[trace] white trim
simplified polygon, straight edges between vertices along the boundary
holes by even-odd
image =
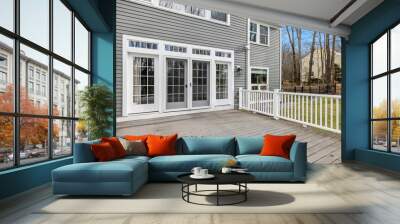
[[[192,62],[195,60],[206,61],[210,63],[209,90],[209,106],[203,107],[193,107],[192,98],[191,85],[188,89],[187,94],[187,108],[183,108],[182,111],[186,111],[194,109],[206,109],[221,105],[234,105],[234,50],[221,49],[209,47],[185,44],[133,36],[127,35],[123,35],[123,96],[122,102],[123,112],[121,116],[128,117],[135,113],[145,113],[150,112],[163,113],[172,111],[167,109],[167,99],[166,93],[167,89],[166,66],[166,58],[177,58],[187,60],[188,65],[187,84],[190,85],[192,78]],[[158,107],[154,108],[150,111],[142,110],[136,110],[129,106],[130,99],[129,68],[128,62],[131,55],[148,56],[156,58],[158,72],[155,73],[155,78],[157,77],[158,81],[155,80],[155,87],[157,89],[155,97],[155,101],[158,101]],[[215,99],[215,77],[216,79],[215,63],[226,63],[229,67],[228,80],[229,78],[228,100],[223,102]],[[157,49],[138,48],[129,46],[129,41],[140,41],[154,43],[158,45]],[[165,50],[165,45],[174,45],[184,47],[188,50],[185,52],[173,52]],[[192,49],[202,49],[210,51],[210,55],[202,55],[192,54]],[[220,57],[214,55],[218,51],[229,53],[232,57]]]
[[[227,21],[225,22],[214,19],[211,18],[211,10],[207,9],[203,7],[202,8],[206,10],[206,17],[199,16],[192,14],[184,12],[182,12],[177,10],[164,7],[163,7],[159,5],[159,0],[129,0],[129,1],[148,6],[159,9],[164,11],[171,12],[176,14],[183,15],[190,17],[199,19],[215,23],[227,26],[230,26],[230,14],[226,12],[225,12],[227,16]],[[217,11],[219,12],[223,12],[224,11]]]
[[[251,75],[251,70],[250,66],[251,62],[250,56],[251,58],[251,54],[250,50],[251,50],[250,46],[251,41],[250,40],[250,34],[249,29],[250,31],[250,25],[251,21],[248,17],[247,22],[247,31],[248,29],[247,36],[247,44],[246,48],[247,52],[247,57],[246,64],[247,64],[246,68],[247,72],[246,89],[250,89]]]

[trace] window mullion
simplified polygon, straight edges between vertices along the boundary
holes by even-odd
[[[392,116],[391,105],[391,75],[389,72],[387,75],[387,95],[388,99],[387,102],[388,118],[391,118]],[[391,50],[390,41],[390,30],[388,30],[387,35],[387,71],[390,71],[390,48]],[[391,134],[392,124],[391,126],[392,121],[390,119],[387,123],[388,127],[387,129],[388,133],[388,152],[391,152],[392,141],[391,138],[392,137]]]
[[[20,107],[19,103],[20,97],[20,81],[19,77],[20,69],[20,42],[18,38],[14,38],[14,66],[13,71],[14,69],[14,111],[17,115],[20,111]],[[20,146],[20,127],[19,129],[20,123],[20,118],[15,116],[14,117],[14,127],[13,131],[14,131],[13,135],[14,141],[14,166],[19,166],[20,162],[20,157],[19,152]],[[17,35],[19,35],[20,27],[19,13],[20,11],[20,0],[14,0],[14,21],[15,31]]]

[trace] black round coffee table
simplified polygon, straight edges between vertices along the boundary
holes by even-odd
[[[247,194],[249,190],[246,184],[255,180],[254,176],[250,174],[236,173],[223,174],[221,173],[213,174],[215,177],[211,179],[194,179],[190,177],[191,173],[188,174],[184,174],[177,177],[177,180],[182,183],[182,199],[189,203],[201,205],[214,205],[218,206],[239,204],[240,203],[247,201]],[[206,204],[194,202],[190,200],[191,196],[216,197],[216,204]],[[239,200],[229,203],[221,203],[221,197],[231,197],[234,196],[240,196]],[[198,190],[197,185],[215,185],[217,189],[213,190]],[[234,185],[238,186],[238,190],[228,190],[220,189],[220,185]],[[193,191],[190,190],[190,186],[195,186],[195,190]],[[215,194],[205,194],[210,192],[215,192]]]

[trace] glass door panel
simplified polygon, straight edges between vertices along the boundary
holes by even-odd
[[[167,74],[167,103],[166,105],[167,109],[174,109],[187,108],[187,61],[183,59],[179,59],[167,58],[166,61],[167,66],[166,70]]]
[[[210,68],[210,64],[209,62],[201,61],[193,61],[192,64],[192,105],[193,107],[197,107],[208,106],[209,104],[209,98],[210,93],[209,86]]]
[[[216,100],[223,100],[228,99],[228,64],[217,63],[216,66]]]

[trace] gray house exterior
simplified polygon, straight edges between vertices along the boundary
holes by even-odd
[[[268,29],[268,44],[262,44],[251,41],[249,29],[251,23],[256,23],[250,19],[227,14],[226,22],[214,21],[184,13],[180,13],[174,9],[161,7],[161,0],[116,0],[116,89],[117,121],[123,121],[214,110],[233,109],[238,102],[237,95],[239,88],[266,89],[272,90],[281,88],[281,58],[280,27],[264,24]],[[267,72],[266,80],[255,76]],[[209,15],[211,11],[205,11],[205,15]]]

